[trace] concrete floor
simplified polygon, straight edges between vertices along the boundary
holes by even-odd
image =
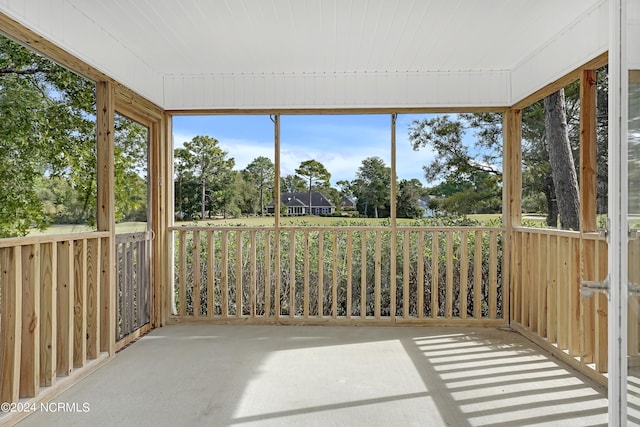
[[[76,412],[34,413],[19,426],[409,426],[437,426],[552,425],[573,426],[604,425],[607,421],[606,391],[546,354],[516,333],[492,329],[396,327],[325,327],[174,325],[155,330],[118,354],[115,359],[58,397],[55,402],[76,404]]]

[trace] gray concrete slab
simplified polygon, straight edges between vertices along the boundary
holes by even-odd
[[[402,327],[329,327],[173,325],[155,330],[118,354],[114,360],[55,399],[61,409],[48,413],[39,411],[20,423],[21,427],[36,426],[445,426],[544,425],[581,426],[607,424],[606,391],[572,369],[543,353],[534,345],[516,333],[492,329]]]

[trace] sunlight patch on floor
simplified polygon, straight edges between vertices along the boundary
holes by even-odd
[[[249,421],[254,417],[279,419],[287,418],[290,423],[298,416],[315,412],[337,411],[342,412],[347,420],[364,410],[373,416],[386,417],[394,413],[394,420],[404,412],[424,411],[426,405],[432,405],[427,389],[399,339],[383,341],[320,347],[292,349],[272,352],[259,366],[240,399],[234,418]],[[437,419],[437,411],[434,405],[433,415]]]

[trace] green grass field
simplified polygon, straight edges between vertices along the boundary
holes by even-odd
[[[364,225],[376,226],[388,224],[389,219],[385,218],[376,219],[370,218],[308,217],[281,217],[281,225],[288,226],[310,225],[315,226],[355,225]],[[196,225],[203,226],[273,226],[275,219],[271,217],[244,217],[228,219],[214,219],[196,222],[190,221],[175,222],[175,226],[192,226]],[[95,231],[95,228],[84,225],[63,225],[55,224],[43,231],[37,230],[31,230],[29,235],[48,235],[74,233]],[[116,223],[116,233],[125,233],[138,232],[146,230],[146,223],[140,222]],[[478,214],[467,216],[471,219],[477,221],[481,224],[494,224],[501,219],[501,214]],[[544,217],[534,216],[525,216],[526,223],[544,225]],[[403,226],[415,224],[417,220],[401,218],[397,220],[397,224]]]
[[[338,223],[342,225],[365,225],[376,226],[389,223],[389,218],[348,218],[307,216],[293,217],[286,217],[281,217],[280,224],[284,226],[310,225],[319,226],[333,226]],[[242,217],[244,218],[221,219],[214,219],[195,222],[191,221],[176,222],[175,225],[180,226],[199,225],[204,226],[210,225],[217,226],[269,226],[274,225],[275,218],[271,217]],[[493,221],[500,220],[501,214],[484,214],[482,215],[469,215],[469,218],[484,224]],[[401,218],[397,220],[397,225],[411,225],[420,220]]]

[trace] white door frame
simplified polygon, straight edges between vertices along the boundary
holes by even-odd
[[[609,298],[608,335],[609,333],[608,347],[609,357],[608,361],[609,383],[608,391],[609,405],[609,426],[624,426],[627,422],[627,311],[628,289],[628,172],[627,144],[628,96],[627,35],[627,0],[610,0],[609,17],[609,125],[608,129],[609,145],[609,185],[608,189],[609,247],[608,251],[610,291]]]

